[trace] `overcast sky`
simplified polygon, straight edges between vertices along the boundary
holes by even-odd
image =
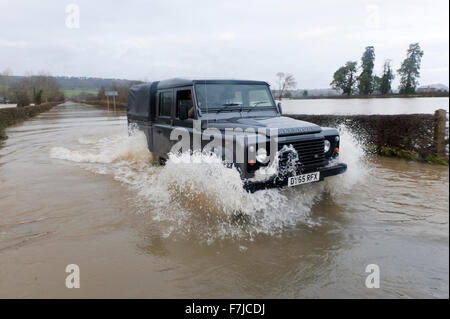
[[[0,0],[0,71],[8,68],[16,75],[45,71],[54,75],[109,77],[142,80],[156,80],[175,77],[257,79],[275,83],[275,74],[280,71],[293,73],[298,82],[298,88],[328,88],[334,71],[348,60],[360,61],[365,46],[374,45],[376,54],[376,72],[380,73],[384,58],[391,58],[396,70],[405,56],[408,45],[418,41],[425,53],[422,62],[420,84],[442,83],[449,85],[449,0],[341,1],[228,0],[182,1],[144,1],[132,0],[122,1]]]

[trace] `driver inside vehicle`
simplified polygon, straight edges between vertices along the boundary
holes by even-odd
[[[188,118],[193,118],[194,112],[194,106],[192,98],[192,93],[189,93],[188,96]]]
[[[182,105],[186,107],[188,111],[188,118],[193,118],[194,116],[194,110],[195,110],[192,97],[192,94],[189,90],[189,92],[180,98],[178,102],[179,103],[178,108]]]

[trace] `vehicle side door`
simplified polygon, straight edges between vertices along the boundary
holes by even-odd
[[[174,100],[174,89],[166,89],[164,90],[157,90],[157,102],[156,119],[152,127],[153,133],[153,143],[154,153],[162,157],[167,159],[171,148],[170,134],[173,128]]]
[[[190,135],[190,146],[192,150],[192,143],[193,121],[197,118],[193,94],[193,87],[187,86],[188,87],[183,87],[175,89],[175,106],[174,123],[174,127],[180,127],[184,128],[188,130]],[[189,114],[187,119],[180,119],[180,109],[181,105],[186,106],[188,110],[190,110]]]

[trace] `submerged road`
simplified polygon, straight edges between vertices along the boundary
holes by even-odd
[[[429,165],[388,158],[366,158],[360,148],[346,132],[342,133],[341,159],[348,164],[348,173],[331,178],[323,183],[292,189],[263,191],[248,195],[238,187],[240,181],[235,171],[213,164],[176,164],[169,161],[165,167],[154,164],[140,133],[128,137],[124,113],[114,114],[85,105],[68,102],[8,130],[9,139],[0,146],[0,297],[66,298],[79,297],[138,297],[213,298],[227,297],[272,298],[390,298],[449,298],[449,167]],[[80,289],[66,289],[67,264],[77,264],[80,269]],[[374,263],[380,268],[380,288],[366,288],[366,267]],[[238,222],[230,217],[235,210],[246,212],[249,221]]]

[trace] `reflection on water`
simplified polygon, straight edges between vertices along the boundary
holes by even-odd
[[[67,103],[9,130],[9,138],[0,152],[0,297],[285,297],[300,298],[333,297],[448,297],[448,195],[448,168],[384,158],[367,158],[349,134],[342,132],[342,160],[350,165],[346,175],[329,178],[326,182],[297,188],[246,193],[241,189],[238,173],[213,162],[208,164],[175,164],[170,161],[163,167],[155,164],[147,150],[144,137],[139,133],[128,137],[124,114],[115,115],[81,104]],[[81,288],[74,291],[64,288],[65,265],[77,262],[82,272]],[[372,263],[379,264],[382,278],[380,289],[365,289],[365,266]],[[244,222],[231,218],[237,210],[248,217]]]

